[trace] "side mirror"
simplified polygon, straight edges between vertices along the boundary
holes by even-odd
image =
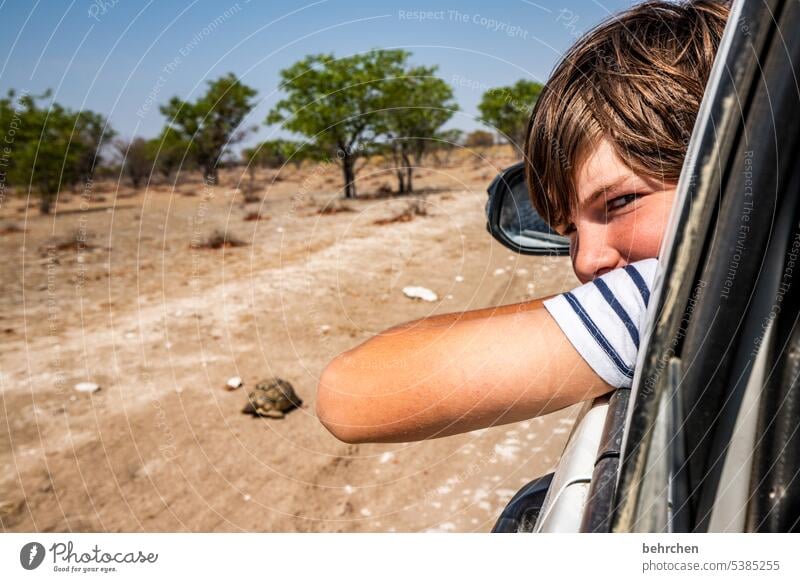
[[[487,229],[494,238],[510,250],[526,255],[569,255],[569,240],[555,233],[539,215],[531,204],[524,176],[524,162],[519,162],[500,173],[488,187],[488,198],[486,206]]]
[[[494,525],[491,533],[529,533],[533,532],[555,473],[550,473],[528,483],[511,499]]]

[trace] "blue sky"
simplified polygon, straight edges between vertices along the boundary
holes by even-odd
[[[245,123],[261,127],[251,141],[284,134],[277,128],[264,126],[263,119],[280,96],[278,91],[279,71],[309,53],[332,52],[339,56],[381,48],[406,48],[412,52],[412,64],[439,65],[439,75],[453,86],[461,111],[448,125],[468,130],[478,128],[477,104],[484,90],[526,78],[544,82],[557,60],[578,35],[611,14],[629,6],[631,0],[509,0],[445,2],[441,0],[346,2],[341,0],[261,1],[253,0],[135,1],[125,0],[4,0],[0,5],[0,90],[4,94],[10,88],[36,93],[51,88],[57,101],[74,109],[87,108],[106,114],[122,137],[157,135],[164,121],[157,107],[172,96],[193,97],[204,90],[206,81],[231,71],[259,92],[258,104]]]

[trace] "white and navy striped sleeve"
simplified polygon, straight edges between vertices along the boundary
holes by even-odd
[[[604,274],[596,279],[573,290],[544,301],[544,305],[573,345],[594,371],[607,383],[616,387],[631,387],[640,342],[646,319],[646,312],[658,267],[657,259],[647,259]]]

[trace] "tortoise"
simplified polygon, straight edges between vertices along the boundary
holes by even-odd
[[[283,418],[287,412],[302,405],[302,401],[288,381],[276,377],[259,382],[254,389],[248,396],[248,402],[241,412],[256,416],[272,418]]]

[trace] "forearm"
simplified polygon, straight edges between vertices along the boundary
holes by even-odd
[[[455,323],[460,322],[497,315],[516,313],[537,309],[542,307],[542,302],[548,298],[529,300],[517,303],[494,307],[490,307],[469,311],[448,313],[439,315],[430,316],[407,322],[397,325],[387,330],[384,333],[396,330],[415,328],[424,328],[448,326]]]
[[[516,421],[547,413],[610,390],[586,365],[538,301],[498,308],[429,318],[390,329],[336,358],[326,369],[321,378],[317,407],[320,419],[339,438],[350,441],[406,441],[458,433],[488,426]]]

